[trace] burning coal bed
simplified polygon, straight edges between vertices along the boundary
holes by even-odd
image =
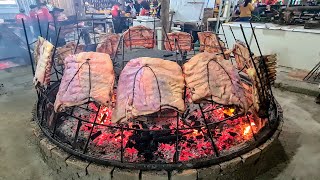
[[[172,110],[166,110],[147,116],[136,118],[120,125],[111,123],[112,110],[105,107],[98,108],[96,104],[92,102],[86,105],[78,106],[66,113],[72,114],[72,116],[66,115],[61,115],[58,119],[56,133],[60,140],[73,146],[80,151],[84,151],[96,157],[111,160],[121,160],[122,153],[124,162],[144,162],[171,163],[177,161],[181,162],[202,159],[211,158],[217,156],[217,152],[222,155],[238,151],[242,148],[249,146],[254,140],[254,134],[258,133],[265,125],[266,119],[262,119],[250,113],[246,115],[240,116],[236,115],[233,108],[209,103],[201,104],[191,104],[185,114],[180,115],[176,112]],[[48,126],[53,128],[53,123],[48,122]],[[201,112],[200,105],[204,113]],[[82,119],[82,121],[77,120]]]

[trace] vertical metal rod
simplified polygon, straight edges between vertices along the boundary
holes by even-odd
[[[58,72],[55,66],[54,56],[55,58],[55,56],[58,43],[61,29],[61,27],[59,27],[58,34],[57,35],[55,44],[53,53],[52,57],[51,61],[52,59],[53,68],[55,69],[55,73],[58,81],[59,79]]]
[[[255,32],[255,31],[252,25],[251,21],[250,20],[250,25],[253,35],[255,39],[255,41],[257,45],[260,55],[260,56],[264,56],[262,54],[262,52],[259,45]]]
[[[53,110],[54,116],[53,114],[54,127],[52,135],[53,139],[54,138],[56,131],[58,122],[58,118],[57,113],[56,114]]]
[[[236,41],[236,37],[235,36],[232,28],[230,27],[232,26],[229,26],[230,30],[235,41]]]
[[[250,47],[246,38],[242,24],[240,24],[240,28],[242,32],[245,42],[249,52],[252,63],[253,64],[255,69],[260,82],[260,84],[263,90],[263,93],[265,93],[265,90],[263,86],[262,80],[260,74],[258,70],[258,67],[256,65],[252,56],[252,52]]]
[[[176,39],[174,37],[174,43],[175,47],[174,51],[175,49],[175,57],[177,64],[178,62],[178,57],[176,45]],[[174,49],[171,48],[170,50],[172,51]],[[170,45],[170,42],[169,43]]]
[[[78,122],[75,136],[74,140],[72,144],[72,147],[74,150],[77,143],[77,139],[79,135],[80,128],[82,125],[82,121],[78,119]]]
[[[155,38],[156,28],[155,30],[156,27],[155,22],[155,18],[154,16],[153,27],[153,43],[152,41],[154,47],[156,40],[155,42]]]
[[[205,126],[206,124],[206,128],[208,132],[209,133],[207,133],[211,142],[213,149],[215,152],[217,157],[219,157],[219,152],[217,147],[216,146],[212,137],[212,132],[211,134],[210,128],[207,121],[205,117],[205,115],[202,108],[200,104],[198,104],[201,112],[202,113],[202,117],[204,120]]]
[[[101,107],[101,105],[100,105],[97,112],[96,113],[95,119],[92,125],[92,127],[89,134],[88,138],[83,151],[83,154],[85,154],[87,150],[87,148],[89,144],[93,131],[93,130],[95,127],[96,122],[98,118],[97,118],[99,114]]]
[[[33,61],[30,48],[28,37],[25,24],[24,20],[22,17],[22,21],[24,33],[26,41],[28,52],[31,65],[33,75],[35,75],[35,70]]]
[[[46,37],[45,39],[48,40],[49,31],[49,27],[50,23],[48,22],[47,26]]]
[[[47,111],[45,109],[45,105],[47,104],[46,100],[47,102],[47,98],[43,103],[41,108],[42,114],[41,118],[40,125],[44,125],[43,124],[46,114]]]
[[[175,134],[176,132],[176,138],[175,147],[176,152],[175,154],[174,161],[176,164],[179,160],[179,143],[178,145],[179,139],[179,129],[178,131],[179,127],[179,113],[177,113],[176,129]]]
[[[78,48],[79,42],[80,44],[81,33],[79,34],[78,32],[78,37],[76,46],[73,54],[76,54]]]
[[[92,26],[94,39],[95,45],[97,44],[96,39],[94,27],[94,23],[93,14],[91,15],[92,21]]]
[[[56,34],[57,36],[57,31],[56,18],[57,17],[53,16],[53,21]]]
[[[41,37],[43,37],[42,34],[42,32],[39,18],[37,15],[37,19],[39,31]]]
[[[123,35],[122,42],[122,62],[123,62],[125,57],[123,56],[125,56],[124,54],[125,52],[125,48],[124,50],[125,46],[124,42],[125,43],[124,37]]]
[[[165,26],[162,26],[163,32],[164,33],[167,40],[169,44],[170,48],[171,52],[172,51],[172,47],[167,33],[165,28],[163,27]],[[164,42],[165,44],[165,41]]]
[[[132,50],[132,45],[131,32],[130,27],[128,30],[129,37],[130,51]]]
[[[222,54],[224,58],[225,59],[226,59],[226,55],[225,55],[222,45],[221,47],[220,39],[219,39],[217,34],[215,34],[216,39]]]
[[[226,36],[223,26],[222,24],[221,26],[223,33],[226,43],[228,50],[229,48],[229,47]]]
[[[121,125],[121,162],[123,163],[124,150],[123,143],[124,135],[123,130],[124,132],[123,125]]]
[[[267,83],[268,87],[269,85],[269,90],[272,97],[273,97],[273,93],[271,88],[271,84],[269,78],[269,73],[267,69],[267,66],[264,60],[264,58],[261,51],[258,41],[256,36],[255,31],[252,25],[251,21],[250,20],[250,24],[253,35],[255,39],[255,41],[259,50],[260,56],[260,60],[262,60],[262,61],[266,75],[268,76],[266,77]]]
[[[220,1],[219,9],[218,16],[216,24],[216,25],[215,29],[216,27],[215,32],[218,33],[219,32],[220,20],[221,13],[222,11],[223,1]]]
[[[76,23],[77,35],[79,38],[79,26],[78,15],[78,11],[76,14]]]

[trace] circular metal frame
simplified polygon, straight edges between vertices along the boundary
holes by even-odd
[[[282,113],[281,108],[275,100],[270,102],[269,115],[267,124],[249,140],[246,143],[246,145],[235,150],[225,152],[228,152],[224,154],[219,153],[215,153],[211,156],[188,160],[189,161],[180,161],[177,154],[175,153],[173,162],[129,162],[124,160],[124,148],[122,144],[121,147],[120,157],[118,160],[105,158],[101,157],[101,154],[94,154],[87,151],[87,149],[79,148],[77,144],[77,137],[74,138],[76,139],[73,143],[67,142],[56,132],[58,128],[58,122],[52,122],[53,119],[58,119],[66,114],[59,114],[53,113],[53,106],[57,90],[59,86],[59,83],[55,83],[48,87],[47,90],[41,92],[39,98],[37,105],[36,118],[40,127],[44,133],[54,144],[71,154],[92,162],[124,168],[146,170],[169,170],[180,169],[199,168],[215,164],[232,159],[249,151],[257,147],[271,137],[276,130]],[[207,134],[208,137],[208,132],[212,132],[213,128],[228,121],[232,121],[242,115],[234,115],[236,116],[226,118],[218,122],[212,123],[207,123],[200,125],[187,128],[181,128],[177,127],[173,129],[154,130],[131,128],[125,126],[125,124],[107,125],[102,125],[98,123],[89,121],[79,118],[77,120],[77,127],[76,134],[79,134],[81,125],[85,123],[93,126],[104,126],[110,129],[117,129],[121,131],[121,137],[123,137],[123,131],[144,132],[150,134],[160,131],[174,131],[173,135],[177,136],[176,141],[171,141],[177,145],[181,140],[178,137],[179,132],[183,130],[191,130],[208,129]],[[88,138],[89,143],[92,134],[92,131]],[[180,119],[186,115],[179,115]],[[179,152],[180,151],[178,147],[175,152]],[[51,121],[51,126],[47,124]],[[216,148],[214,152],[217,152]]]

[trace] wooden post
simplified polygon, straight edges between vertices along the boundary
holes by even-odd
[[[161,13],[160,11],[161,19],[161,23],[163,28],[162,31],[163,37],[162,35],[162,40],[164,43],[165,37],[166,37],[165,32],[169,32],[170,27],[169,12],[170,4],[170,0],[163,0],[159,1],[161,2]]]

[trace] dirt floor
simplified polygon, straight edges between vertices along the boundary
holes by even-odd
[[[49,180],[54,179],[51,171],[41,158],[36,147],[33,142],[31,130],[28,123],[31,119],[31,111],[36,98],[35,93],[32,87],[32,81],[31,70],[28,68],[14,68],[11,72],[7,71],[0,71],[0,167],[0,180]],[[275,155],[274,159],[275,167],[259,177],[257,179],[319,179],[320,173],[320,105],[315,105],[313,97],[276,90],[274,92],[277,99],[284,109],[285,122],[278,146],[279,150]]]

